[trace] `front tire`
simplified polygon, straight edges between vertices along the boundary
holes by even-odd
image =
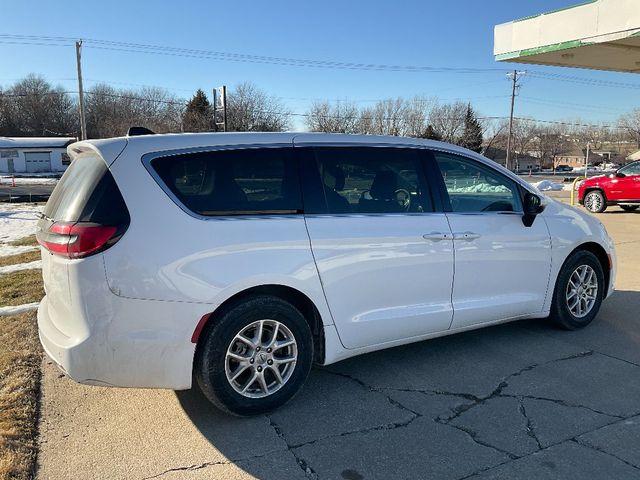
[[[603,193],[599,190],[591,190],[585,195],[584,200],[584,205],[586,209],[593,213],[601,213],[605,211],[607,207],[606,200]]]
[[[565,262],[561,269],[556,283],[550,317],[559,326],[568,330],[574,330],[583,328],[593,321],[598,312],[604,296],[605,280],[603,268],[596,256],[590,252],[584,250],[580,250],[571,254]]]
[[[620,205],[620,206],[624,211],[628,212],[632,212],[638,209],[640,207],[637,205]]]
[[[292,305],[278,297],[260,295],[243,299],[223,308],[205,329],[201,342],[198,346],[194,363],[195,377],[204,395],[219,409],[238,416],[254,415],[269,412],[281,406],[297,393],[308,376],[313,358],[313,341],[310,328],[303,315]]]

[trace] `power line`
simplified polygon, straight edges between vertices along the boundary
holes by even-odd
[[[640,89],[640,84],[636,83],[622,82],[600,79],[595,79],[584,77],[539,71],[529,71],[530,77],[545,80],[559,81],[577,84],[592,86],[633,89]]]
[[[530,97],[526,97],[522,96],[520,101],[537,105],[565,108],[569,107],[573,109],[598,112],[610,113],[620,115],[624,113],[619,110],[602,105],[583,104],[571,102],[559,101]]]
[[[353,70],[428,73],[480,73],[505,72],[505,68],[483,68],[412,65],[401,65],[305,59],[286,57],[271,56],[175,47],[147,44],[83,38],[84,46],[88,48],[134,53],[141,53],[194,58],[251,63],[273,64],[287,66]],[[27,35],[0,35],[0,43],[11,44],[58,46],[65,46],[72,45],[76,39],[69,37],[62,37]]]
[[[285,66],[351,70],[401,72],[410,73],[467,73],[471,74],[505,72],[505,68],[483,68],[412,65],[396,65],[293,58],[196,49],[95,39],[82,39],[87,48],[117,51],[128,53],[142,53],[224,61],[270,64]],[[528,70],[529,76],[533,78],[566,82],[577,84],[615,88],[640,89],[640,83],[622,82],[569,75],[536,70]],[[72,46],[77,39],[73,37],[3,34],[0,37],[0,44],[47,46]]]

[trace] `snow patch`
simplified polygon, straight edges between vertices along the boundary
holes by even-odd
[[[36,260],[31,262],[25,263],[14,264],[5,266],[0,266],[0,275],[14,272],[24,270],[37,269],[41,269],[42,265],[41,260]]]
[[[38,205],[22,203],[9,204],[5,203],[0,203],[0,243],[8,243],[35,234],[38,215],[43,209],[44,205]]]
[[[556,183],[548,180],[542,180],[542,181],[530,184],[540,191],[560,191],[564,188],[563,184]]]
[[[474,185],[466,186],[447,185],[447,189],[449,193],[474,193],[481,192],[496,193],[511,192],[506,186],[502,185],[492,185],[485,183],[479,183]]]
[[[15,183],[16,186],[23,185],[56,185],[59,179],[55,178],[44,178],[40,177],[30,178],[13,178],[10,176],[0,176],[0,184],[5,185],[12,185]]]
[[[21,254],[27,252],[36,250],[40,247],[34,246],[14,246],[0,243],[0,257],[4,257],[9,256]]]
[[[35,302],[31,303],[15,306],[4,306],[0,307],[0,316],[6,316],[15,315],[29,311],[35,310],[39,307],[39,302]]]

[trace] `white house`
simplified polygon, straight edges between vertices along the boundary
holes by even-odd
[[[65,170],[70,161],[69,157],[66,152],[67,145],[76,141],[75,137],[0,137],[0,173],[26,173],[49,172],[61,172]]]

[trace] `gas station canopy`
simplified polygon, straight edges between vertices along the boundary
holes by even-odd
[[[494,54],[496,60],[521,63],[585,68],[623,72],[640,72],[640,0],[592,0],[581,4],[496,25],[494,35]]]

